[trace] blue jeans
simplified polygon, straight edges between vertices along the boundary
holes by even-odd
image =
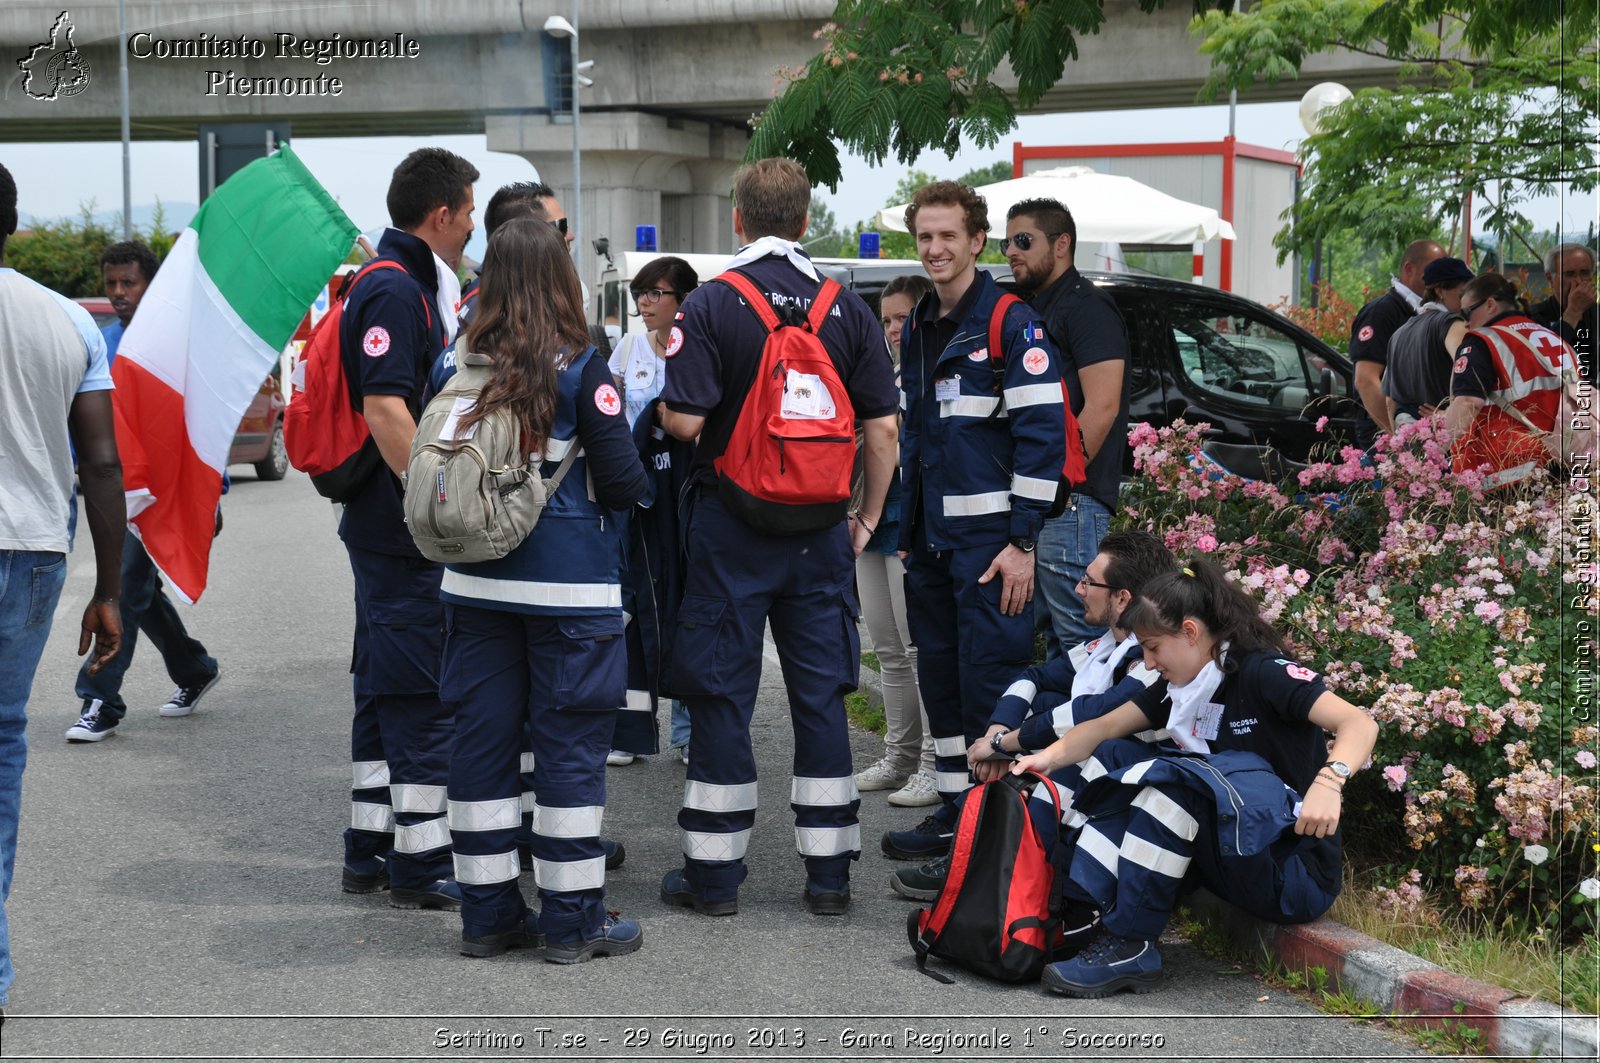
[[[201,643],[189,636],[173,603],[164,593],[159,573],[138,537],[130,532],[126,535],[121,567],[122,595],[119,606],[124,635],[118,654],[97,674],[89,675],[87,662],[78,676],[74,692],[82,699],[101,699],[104,710],[120,721],[127,711],[120,692],[124,676],[132,662],[140,630],[161,654],[170,678],[179,687],[205,686],[218,673],[218,664]]]
[[[673,699],[671,708],[670,745],[673,748],[687,747],[690,742],[691,725],[687,707],[681,700]]]
[[[62,553],[0,550],[0,1007],[5,1005],[14,974],[9,947],[8,924],[4,905],[11,888],[16,852],[22,777],[26,760],[26,709],[35,672],[43,652],[66,575],[67,561]]]
[[[1098,634],[1103,629],[1091,629],[1084,619],[1082,600],[1076,592],[1077,584],[1098,552],[1100,542],[1108,534],[1111,514],[1106,506],[1086,494],[1073,494],[1065,510],[1058,516],[1045,521],[1037,540],[1035,573],[1036,585],[1035,609],[1036,629],[1046,631],[1046,658],[1051,659]]]

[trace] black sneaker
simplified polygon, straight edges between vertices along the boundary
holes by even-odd
[[[916,900],[934,900],[942,888],[949,872],[951,859],[948,853],[916,868],[906,868],[898,870],[891,875],[890,884],[892,890],[902,896]]]
[[[837,916],[845,914],[850,904],[850,894],[848,883],[841,888],[822,889],[814,887],[808,882],[803,895],[803,901],[808,912],[813,915]]]
[[[954,827],[946,826],[937,816],[931,815],[911,830],[887,832],[882,838],[881,847],[884,854],[892,859],[926,861],[948,852],[954,835]]]
[[[158,709],[160,716],[170,718],[184,717],[192,714],[200,701],[220,680],[220,671],[203,684],[177,687],[167,702]]]
[[[738,913],[738,901],[736,891],[731,898],[715,900],[708,899],[690,886],[681,870],[672,870],[663,877],[660,892],[661,900],[667,904],[694,909],[698,913],[709,916],[730,916]]]
[[[343,866],[341,887],[343,892],[355,894],[369,894],[389,889],[389,881],[386,861],[383,857],[373,856],[351,863],[347,863]]]
[[[565,942],[547,941],[545,952],[545,962],[560,964],[574,964],[586,962],[593,958],[625,955],[639,950],[643,940],[642,929],[637,921],[619,918],[619,913],[609,911],[599,927],[590,934]]]
[[[520,948],[537,949],[545,947],[545,938],[539,927],[539,914],[529,910],[522,925],[504,931],[482,935],[469,935],[463,931],[459,950],[462,955],[475,958],[488,958],[503,954],[510,949]]]

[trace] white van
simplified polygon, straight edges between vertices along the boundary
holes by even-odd
[[[688,263],[703,284],[725,270],[734,256],[729,254],[680,253],[670,252],[612,252],[603,265],[594,290],[593,322],[602,325],[617,324],[623,334],[646,331],[630,296],[630,281],[645,264],[662,257],[677,257]],[[875,293],[890,276],[909,273],[925,274],[918,260],[818,258],[813,260],[820,273],[834,278],[846,288],[863,295],[875,309]],[[868,277],[880,278],[875,285],[862,282]]]

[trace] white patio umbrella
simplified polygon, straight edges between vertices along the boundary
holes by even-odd
[[[1056,198],[1071,211],[1077,226],[1079,246],[1103,242],[1135,244],[1196,245],[1214,239],[1235,239],[1233,227],[1211,208],[1180,200],[1130,178],[1100,173],[1087,166],[1067,166],[1035,172],[1022,177],[981,186],[977,189],[987,200],[991,223],[1003,236],[1005,214],[1013,204],[1032,198]],[[878,223],[885,228],[905,233],[904,204],[881,210]]]

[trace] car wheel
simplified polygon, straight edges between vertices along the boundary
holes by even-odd
[[[267,455],[261,461],[254,464],[258,479],[264,481],[279,481],[285,477],[289,465],[284,443],[283,426],[281,421],[274,426]]]

